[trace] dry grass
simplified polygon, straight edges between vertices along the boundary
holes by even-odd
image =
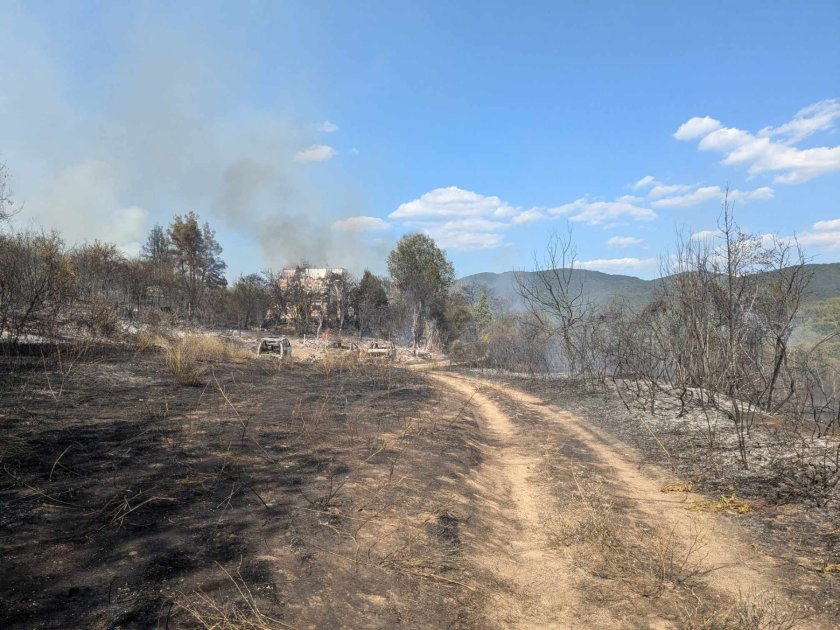
[[[137,331],[135,338],[135,344],[138,352],[145,352],[155,350],[163,350],[167,344],[167,339],[161,334],[153,330],[144,330],[146,329]]]
[[[235,588],[237,595],[233,602],[221,603],[202,591],[197,591],[188,596],[183,594],[179,599],[178,606],[188,613],[191,618],[199,627],[209,630],[272,630],[292,627],[262,612],[255,597],[238,570],[234,576],[217,563]]]
[[[719,500],[715,501],[705,501],[692,503],[688,507],[692,510],[704,512],[727,512],[731,514],[741,515],[746,514],[752,511],[754,506],[752,502],[739,498],[734,492],[731,496],[721,495]]]
[[[206,365],[220,361],[242,363],[252,359],[252,354],[246,349],[233,343],[211,335],[191,334],[180,336],[170,336],[152,331],[139,331],[136,336],[135,342],[139,352],[158,351],[162,353],[168,370],[179,384],[190,385],[199,383],[206,370]]]
[[[692,482],[677,482],[663,485],[660,491],[664,493],[688,493],[692,492],[693,488]]]
[[[199,364],[199,355],[195,347],[184,341],[184,339],[174,339],[164,346],[164,360],[167,367],[177,383],[185,385],[197,384],[205,371],[205,367]]]
[[[317,364],[320,372],[325,376],[331,376],[343,373],[349,370],[353,370],[359,363],[359,357],[357,353],[353,352],[327,352],[318,360]]]
[[[565,544],[575,546],[577,561],[581,567],[600,579],[617,580],[631,593],[652,598],[683,587],[690,593],[703,571],[705,542],[697,529],[681,533],[675,528],[653,528],[641,527],[637,519],[631,519],[619,509],[605,485],[597,480],[583,481],[575,477],[579,500],[575,509],[568,511],[571,517],[566,526]]]

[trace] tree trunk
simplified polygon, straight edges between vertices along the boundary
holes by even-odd
[[[416,356],[420,333],[420,325],[421,319],[420,314],[422,310],[422,301],[415,304],[413,311],[412,331],[413,341],[412,348],[413,356]]]

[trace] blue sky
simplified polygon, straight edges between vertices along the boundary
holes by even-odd
[[[837,2],[529,2],[317,2],[139,3],[0,2],[0,156],[12,175],[16,200],[24,204],[15,227],[58,228],[70,242],[108,238],[132,254],[152,225],[193,209],[212,223],[224,248],[231,276],[301,260],[383,272],[386,253],[406,231],[426,230],[447,250],[460,275],[525,267],[553,230],[572,224],[580,260],[590,268],[651,278],[678,230],[689,234],[714,230],[723,189],[730,186],[741,225],[759,234],[797,235],[815,262],[840,261],[840,6]]]

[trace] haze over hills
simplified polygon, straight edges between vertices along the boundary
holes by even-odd
[[[618,298],[633,307],[642,307],[651,300],[664,278],[645,280],[632,276],[581,269],[573,269],[572,274],[572,283],[582,283],[584,296],[595,305],[603,305]],[[495,297],[509,304],[515,310],[521,310],[523,306],[517,287],[516,274],[527,278],[540,272],[510,272],[494,273],[487,272],[466,276],[458,280],[459,285],[484,287]],[[808,288],[804,302],[811,303],[831,298],[840,297],[840,262],[826,264],[807,264],[806,269],[813,274]]]

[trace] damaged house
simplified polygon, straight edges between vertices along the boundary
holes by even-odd
[[[304,327],[309,323],[317,323],[319,333],[327,321],[342,327],[347,317],[352,315],[347,305],[347,270],[339,267],[328,267],[320,268],[297,266],[283,269],[277,280],[280,292],[284,297],[283,304],[274,305],[268,316],[278,322],[286,324],[297,323]]]

